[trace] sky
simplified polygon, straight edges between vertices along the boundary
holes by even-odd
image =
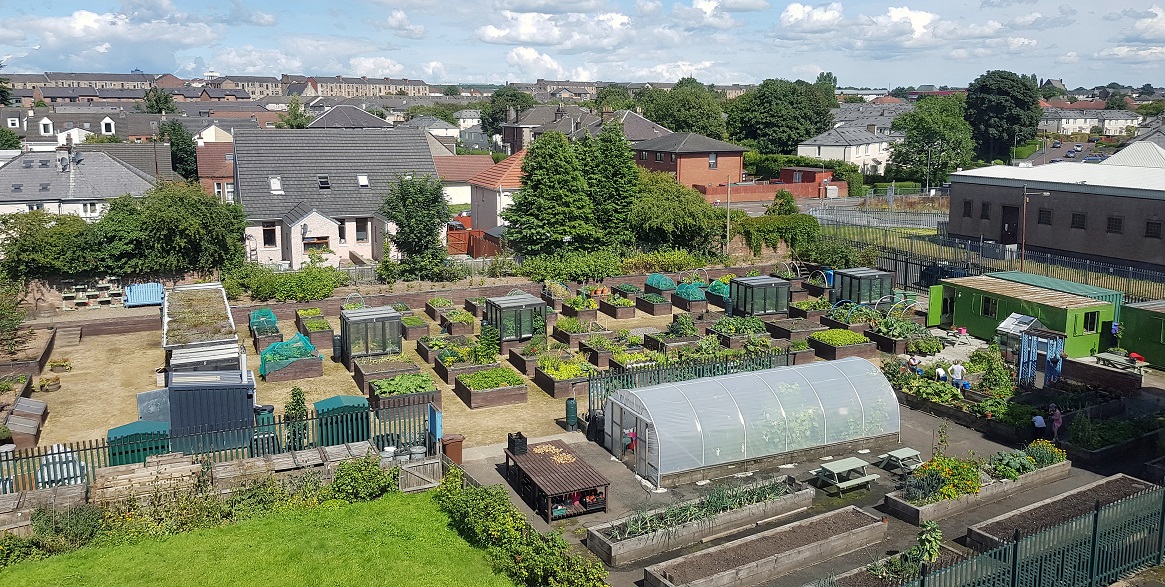
[[[1165,85],[1165,0],[1158,3],[1121,0],[1088,3],[1059,0],[909,0],[809,3],[760,0],[349,0],[340,2],[289,0],[39,0],[35,2],[0,0],[0,57],[7,65],[3,72],[79,71],[173,73],[181,77],[199,77],[209,70],[225,74],[278,75],[285,73],[422,79],[430,83],[498,83],[556,79],[620,81],[672,81],[689,74],[708,84],[757,83],[767,78],[812,79],[821,71],[833,71],[842,86],[888,87],[926,84],[964,86],[986,70],[1003,69],[1063,80],[1069,88],[1110,83]]]

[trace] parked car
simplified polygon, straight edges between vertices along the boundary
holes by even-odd
[[[1061,158],[1055,158],[1051,160],[1050,159],[1049,163],[1056,163],[1063,162],[1063,159]]]
[[[1089,155],[1084,157],[1082,161],[1088,163],[1098,163],[1104,160],[1100,155]]]
[[[1083,149],[1083,145],[1081,144],[1075,144],[1074,146],[1074,150],[1078,152],[1082,151]]]
[[[1067,151],[1064,156],[1067,158],[1075,158],[1076,154],[1076,151],[1072,150]]]
[[[1062,141],[1058,140],[1054,140],[1051,145],[1052,148],[1058,148],[1062,147]]]
[[[1096,143],[1100,141],[1100,137],[1090,137],[1088,140],[1089,143]]]

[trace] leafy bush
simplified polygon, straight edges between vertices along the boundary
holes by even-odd
[[[500,338],[500,331],[494,326],[486,324],[482,328],[476,344],[473,348],[472,355],[472,359],[475,364],[488,364],[496,362],[501,351]]]
[[[1024,450],[1025,454],[1031,458],[1037,467],[1042,468],[1061,462],[1065,461],[1067,458],[1066,452],[1058,448],[1048,440],[1044,439],[1038,439],[1027,446]]]
[[[297,310],[297,314],[301,317],[306,318],[321,316],[323,311],[319,308],[305,308]]]
[[[659,294],[653,293],[647,293],[639,297],[646,302],[651,304],[655,304],[668,303],[668,299]]]
[[[380,396],[404,395],[429,391],[436,389],[435,383],[429,375],[422,373],[407,373],[384,379],[370,381],[370,386],[374,393]]]
[[[764,322],[758,318],[750,316],[740,317],[730,317],[726,316],[717,320],[712,327],[716,332],[731,336],[751,334],[760,334],[766,332]]]
[[[616,307],[634,307],[634,301],[628,298],[618,295],[614,295],[609,298],[605,301],[609,304]]]
[[[583,282],[593,280],[600,280],[622,274],[624,264],[617,253],[610,251],[600,251],[589,253],[574,251],[563,251],[552,255],[539,255],[528,257],[524,260],[518,271],[520,275],[539,281],[550,280]]]
[[[97,537],[103,531],[104,510],[98,506],[87,504],[81,504],[61,510],[55,510],[45,507],[38,507],[33,513],[31,518],[34,534],[55,553],[84,547]]]
[[[435,309],[449,308],[453,307],[453,302],[449,298],[441,297],[434,297],[427,300],[428,305]]]
[[[983,377],[976,385],[976,390],[986,395],[999,398],[1011,397],[1015,390],[1015,381],[1012,374],[1010,365],[1004,360],[997,344],[992,343],[978,359],[986,363]],[[971,359],[976,359],[973,353]]]
[[[538,358],[538,367],[549,376],[556,380],[568,380],[589,376],[597,372],[596,368],[584,359],[580,354],[565,360],[556,355],[544,355]]]
[[[624,259],[622,265],[623,273],[628,275],[663,272],[676,272],[699,268],[708,265],[708,259],[682,249],[665,249],[647,253],[640,253]]]
[[[848,324],[874,323],[882,318],[881,313],[871,307],[850,302],[846,302],[832,307],[827,316],[834,320]]]
[[[238,268],[225,273],[223,280],[224,288],[230,297],[236,299],[246,290],[254,300],[266,301],[270,300],[306,302],[325,299],[332,296],[336,288],[348,285],[348,275],[332,266],[309,264],[297,271],[277,272],[254,263],[247,263]]]
[[[310,332],[323,331],[330,330],[332,327],[328,320],[322,317],[316,317],[303,320],[304,327]]]
[[[640,350],[633,352],[617,352],[613,354],[612,359],[625,366],[625,367],[652,364],[661,363],[666,360],[665,354],[654,351]]]
[[[918,337],[927,334],[927,328],[915,322],[894,316],[888,316],[875,320],[873,332],[890,338],[899,339],[906,339]]]
[[[792,306],[805,311],[815,311],[828,310],[833,306],[825,296],[820,298],[811,298],[792,303]]]
[[[454,309],[444,314],[446,321],[457,324],[473,324],[476,319],[473,314],[463,309]]]
[[[847,346],[866,343],[870,342],[868,338],[863,335],[853,332],[847,329],[831,329],[812,333],[809,337],[817,341],[837,347]]]
[[[1128,420],[1117,418],[1109,418],[1097,420],[1092,420],[1085,411],[1076,417],[1068,427],[1069,441],[1073,444],[1087,450],[1094,450],[1107,446],[1123,443],[1163,427],[1165,424],[1160,417],[1141,417]]]
[[[791,250],[806,247],[820,241],[821,229],[818,220],[811,215],[794,213],[786,215],[767,215],[750,218],[734,227],[737,233],[743,236],[752,253],[759,256],[765,246],[776,252],[783,241]]]
[[[939,501],[955,499],[963,495],[978,494],[981,488],[980,471],[979,465],[975,461],[940,455],[936,455],[930,460],[925,462],[914,471],[911,476],[920,478],[937,473],[942,481],[942,486],[934,493],[930,495],[923,501],[911,501],[916,505],[923,505]]]
[[[423,326],[427,323],[421,318],[416,316],[407,316],[403,317],[401,321],[404,326],[409,327],[418,327]]]
[[[334,474],[332,483],[329,487],[331,495],[336,498],[351,502],[364,501],[375,499],[387,493],[398,490],[398,486],[394,483],[395,477],[391,472],[383,470],[380,465],[379,455],[371,454],[364,457],[341,462]]]
[[[906,349],[908,354],[927,355],[931,355],[936,354],[942,351],[944,347],[942,339],[929,335],[925,335],[920,337],[910,339],[907,343]]]
[[[664,338],[680,338],[697,336],[697,330],[693,319],[690,314],[684,313],[675,316],[665,332],[660,335]]]
[[[515,372],[505,367],[497,367],[472,373],[460,375],[456,378],[471,390],[487,390],[522,385],[524,380]]]
[[[598,309],[598,303],[596,299],[579,295],[568,299],[563,304],[579,311],[585,310]]]
[[[717,281],[724,285],[728,285],[732,279],[738,276],[734,273],[728,273],[723,276],[719,277],[716,281]]]
[[[571,297],[568,289],[558,281],[546,280],[543,283],[543,291],[552,298],[564,300]]]
[[[1036,470],[1037,466],[1035,460],[1022,451],[1014,451],[1010,453],[1000,452],[992,456],[987,463],[987,467],[993,477],[1003,479],[1016,480],[1019,476]]]
[[[902,391],[923,399],[949,405],[962,398],[960,391],[951,384],[915,376],[910,376],[909,380],[902,387]]]
[[[626,294],[635,294],[642,293],[642,289],[632,284],[627,283],[623,283],[615,286],[613,289],[617,291],[622,292]]]
[[[789,344],[788,349],[791,352],[796,352],[810,349],[810,346],[807,340],[796,340],[798,341],[793,341]]]

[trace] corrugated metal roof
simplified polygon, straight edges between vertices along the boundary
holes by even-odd
[[[965,287],[1005,297],[1039,304],[1050,307],[1065,309],[1073,309],[1094,307],[1108,304],[1101,301],[1082,296],[995,278],[984,275],[980,276],[943,279],[942,283]]]
[[[991,277],[1072,294],[1110,303],[1114,306],[1114,319],[1119,320],[1119,311],[1123,301],[1124,293],[1119,291],[1030,273],[1015,271],[988,273],[987,275]]]
[[[1145,141],[1134,143],[1126,147],[1108,159],[1100,162],[1101,165],[1113,165],[1155,168],[1165,168],[1165,149],[1152,142]]]
[[[1021,188],[1025,186],[1032,191],[1047,190],[1161,200],[1165,198],[1165,169],[1119,165],[1087,165],[1062,163],[1029,167],[1018,167],[998,165],[958,172],[951,175],[950,179],[956,191],[960,183]]]
[[[1125,307],[1135,308],[1157,313],[1165,314],[1165,300],[1155,300],[1150,301],[1128,304]]]

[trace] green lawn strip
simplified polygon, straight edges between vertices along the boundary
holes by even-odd
[[[147,540],[136,544],[87,548],[45,560],[22,563],[0,571],[0,586],[57,585],[126,587],[164,585],[175,587],[278,585],[297,586],[334,585],[338,586],[403,585],[414,587],[437,587],[466,585],[512,587],[513,583],[503,576],[493,574],[485,553],[472,547],[448,527],[448,518],[428,494],[390,494],[376,501],[279,513],[219,528],[205,529],[156,541]]]

